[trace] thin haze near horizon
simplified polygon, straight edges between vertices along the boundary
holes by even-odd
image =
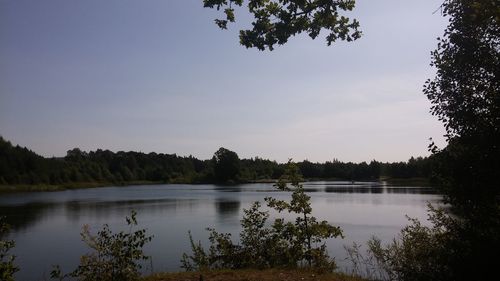
[[[445,146],[443,125],[429,113],[430,104],[421,91],[425,80],[434,76],[434,70],[430,66],[430,53],[437,45],[437,38],[443,34],[447,22],[436,10],[442,2],[437,0],[415,1],[388,0],[378,1],[358,0],[354,12],[346,14],[360,20],[363,37],[352,43],[338,42],[327,48],[323,34],[314,41],[303,35],[296,36],[272,52],[246,49],[238,44],[238,29],[249,25],[249,15],[237,13],[237,23],[225,31],[219,30],[213,22],[217,12],[202,8],[202,0],[99,1],[35,0],[0,0],[0,135],[16,144],[27,147],[44,156],[62,156],[71,148],[173,153],[207,159],[221,146],[237,152],[240,158],[261,157],[283,162],[289,158],[322,162],[337,159],[344,161],[405,161],[411,156],[428,156],[427,147],[431,136],[440,147]]]

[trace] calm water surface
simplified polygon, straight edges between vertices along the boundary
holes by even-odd
[[[0,195],[0,215],[5,216],[12,227],[11,238],[17,242],[13,252],[17,257],[16,261],[22,270],[16,274],[16,280],[48,280],[52,264],[60,264],[65,272],[75,268],[81,255],[89,251],[79,238],[82,225],[87,224],[94,230],[100,229],[105,222],[114,230],[123,230],[125,225],[124,217],[133,209],[138,212],[139,227],[147,229],[148,233],[154,235],[153,241],[145,247],[146,254],[153,256],[153,271],[179,271],[181,253],[190,251],[187,233],[190,229],[195,240],[205,241],[207,237],[206,227],[213,227],[222,232],[230,232],[237,239],[240,228],[239,222],[245,208],[255,201],[261,201],[268,196],[284,199],[291,197],[289,193],[276,191],[271,184],[249,184],[234,186],[200,185],[171,185],[138,186],[97,188],[45,193],[28,193]],[[438,204],[442,197],[431,189],[423,187],[392,187],[378,182],[310,182],[303,185],[312,199],[313,211],[317,218],[341,226],[347,238],[329,240],[328,245],[330,255],[335,257],[341,268],[346,268],[344,246],[354,241],[363,242],[375,235],[385,241],[392,239],[407,222],[405,215],[426,220],[426,202]]]

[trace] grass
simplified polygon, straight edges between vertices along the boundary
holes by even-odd
[[[144,281],[218,281],[363,281],[364,279],[350,276],[339,273],[319,273],[315,271],[303,269],[277,269],[255,270],[246,269],[244,270],[219,270],[213,271],[191,272],[165,273],[158,273],[141,279]]]

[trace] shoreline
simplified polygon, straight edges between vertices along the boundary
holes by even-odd
[[[130,182],[84,182],[60,184],[55,185],[43,184],[22,184],[16,185],[6,184],[0,185],[0,194],[11,193],[34,192],[52,192],[68,190],[96,188],[114,186],[127,186],[142,185],[181,184],[194,185],[205,184],[219,184],[212,182],[178,182],[148,181],[132,181]],[[387,184],[389,186],[431,187],[433,187],[429,179],[423,178],[381,178],[375,181]],[[233,185],[259,183],[275,183],[278,181],[274,179],[263,179],[259,180],[255,180],[232,183],[227,183],[222,185]],[[304,182],[325,181],[348,181],[350,180],[336,179],[327,179],[316,178],[312,179],[305,179]],[[376,180],[356,180],[352,182],[372,182]]]
[[[328,273],[324,273],[309,269],[281,269],[274,268],[270,269],[250,269],[228,270],[195,271],[193,272],[167,272],[157,273],[143,277],[139,280],[148,281],[197,281],[201,280],[210,281],[273,281],[277,280],[286,281],[360,281],[367,280],[361,278],[338,272]]]

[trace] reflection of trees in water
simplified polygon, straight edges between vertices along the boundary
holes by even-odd
[[[117,217],[121,218],[129,213],[130,209],[134,209],[142,216],[155,215],[159,214],[167,216],[175,214],[177,211],[204,208],[210,209],[214,207],[218,219],[222,221],[229,221],[240,215],[241,203],[235,196],[243,196],[242,191],[258,192],[266,190],[247,188],[243,189],[239,186],[217,186],[215,189],[220,197],[214,200],[208,198],[200,199],[181,198],[143,199],[104,201],[93,199],[58,202],[31,202],[26,204],[6,205],[0,205],[0,216],[4,216],[14,231],[24,230],[34,225],[39,221],[57,214],[65,216],[68,221],[79,223],[86,223],[90,220],[106,221]],[[375,182],[367,183],[353,182],[344,182],[342,183],[305,183],[306,192],[346,193],[371,194],[421,194],[427,195],[439,194],[435,189],[423,187],[400,187],[381,185]]]
[[[320,192],[324,190],[320,188],[318,188],[304,187],[305,192],[307,193],[316,192]]]
[[[432,188],[420,187],[388,187],[390,188],[379,186],[328,186],[323,190],[328,193],[359,193],[363,194],[365,193],[380,194],[384,193],[395,194],[439,194],[436,190]]]
[[[148,199],[128,200],[106,201],[70,201],[65,203],[66,214],[69,219],[75,221],[88,217],[95,218],[104,219],[111,217],[116,217],[117,214],[121,216],[128,214],[132,208],[142,215],[149,215],[161,213],[170,213],[174,212],[178,209],[193,208],[200,204],[198,200],[190,199],[174,199],[166,198],[164,199]]]
[[[437,190],[429,187],[407,186],[397,186],[389,185],[385,182],[365,182],[353,181],[351,182],[346,181],[342,182],[318,182],[320,183],[310,182],[304,183],[305,192],[318,191],[323,191],[329,193],[357,193],[364,194],[368,193],[377,194],[387,193],[394,194],[438,194]]]
[[[439,194],[437,190],[433,188],[417,187],[390,187],[392,188],[387,188],[386,192],[389,193],[394,193],[413,194]]]
[[[217,195],[219,197],[214,200],[214,204],[217,217],[220,221],[230,221],[239,216],[239,212],[241,203],[239,199],[233,199],[242,195],[238,194],[244,191],[246,192],[251,191],[247,188],[243,189],[241,185],[216,185],[213,189],[217,192],[222,192]],[[234,193],[232,194],[228,194],[225,192]]]
[[[242,190],[241,186],[237,185],[216,185],[214,188],[215,191],[222,192],[242,192]]]
[[[5,216],[5,222],[15,231],[23,230],[33,225],[38,221],[49,215],[48,212],[52,212],[56,207],[57,209],[57,204],[50,202],[35,202],[21,205],[8,205],[0,206],[0,216]]]
[[[128,214],[131,209],[136,210],[139,214],[170,213],[175,212],[176,209],[195,208],[200,204],[199,200],[189,199],[154,199],[152,200],[133,200],[111,201],[79,201],[55,202],[34,202],[26,204],[16,205],[6,205],[0,206],[0,216],[6,216],[5,222],[9,224],[14,231],[24,230],[32,226],[41,220],[52,215],[53,213],[64,214],[68,220],[78,222],[82,219],[91,218],[96,218],[104,220],[114,217],[118,214],[120,218]]]
[[[239,212],[241,203],[240,201],[228,200],[223,199],[221,200],[216,200],[215,203],[215,207],[217,215],[223,220],[239,216]]]
[[[329,187],[325,187],[325,192],[330,193],[371,193],[370,188],[362,187],[337,187],[327,186]]]

